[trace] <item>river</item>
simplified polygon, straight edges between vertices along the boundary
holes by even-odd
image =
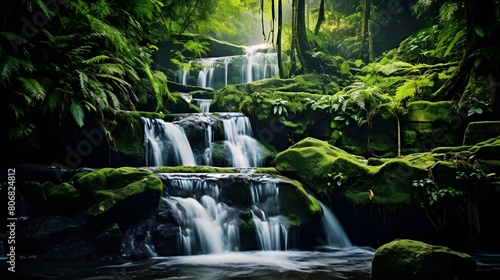
[[[207,280],[230,279],[283,280],[303,280],[338,279],[371,280],[371,260],[375,250],[367,247],[355,247],[340,249],[329,247],[322,247],[315,251],[267,251],[233,252],[218,254],[166,257],[160,257],[134,262],[98,262],[94,261],[82,262],[53,262],[23,261],[17,268],[16,276],[25,279],[116,279],[184,279]],[[474,256],[478,266],[476,280],[499,279],[500,273],[500,254],[481,253]]]

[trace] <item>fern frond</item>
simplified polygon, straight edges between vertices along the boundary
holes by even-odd
[[[45,98],[45,91],[44,89],[37,80],[31,78],[19,77],[18,78],[18,79],[22,84],[25,89],[31,96],[32,97],[38,100],[43,101]]]
[[[51,112],[53,112],[61,103],[61,95],[56,91],[51,91],[47,96],[48,102],[48,106]]]
[[[23,122],[19,123],[13,127],[8,131],[8,137],[10,141],[14,141],[21,140],[25,139],[31,136],[35,128],[33,124],[27,123],[21,123]]]
[[[79,127],[83,127],[84,125],[84,112],[79,102],[74,99],[71,100],[70,108],[70,112],[72,116],[76,123]]]
[[[83,62],[83,63],[88,65],[91,64],[95,64],[100,63],[110,58],[109,56],[105,55],[98,55],[86,60],[81,61]]]
[[[112,75],[99,73],[95,75],[102,78],[110,79],[116,81],[120,84],[125,85],[128,87],[131,87],[130,83],[118,77]]]
[[[122,65],[118,64],[110,63],[99,64],[99,73],[107,74],[112,75],[124,75],[125,71],[125,70]]]

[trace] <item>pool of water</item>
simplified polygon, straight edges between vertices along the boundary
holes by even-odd
[[[135,262],[114,263],[96,262],[52,262],[24,261],[18,265],[15,275],[23,279],[111,279],[115,280],[124,279],[182,279],[205,280],[231,279],[282,280],[286,279],[291,280],[345,279],[366,280],[370,279],[371,267],[371,260],[375,250],[371,248],[361,247],[354,247],[346,249],[339,249],[328,247],[324,247],[316,251],[267,251],[233,252],[216,255],[205,255],[166,257],[161,257]],[[478,264],[477,279],[500,279],[500,254],[491,254],[485,253],[474,256]]]

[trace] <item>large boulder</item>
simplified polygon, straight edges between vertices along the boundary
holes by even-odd
[[[114,223],[118,224],[120,228],[126,228],[132,225],[137,220],[156,209],[163,191],[163,185],[161,180],[153,175],[152,171],[137,168],[127,167],[119,168],[105,168],[80,176],[75,183],[75,186],[89,202],[88,208],[85,213],[90,229],[98,233]]]
[[[426,280],[457,279],[473,279],[476,269],[476,263],[470,255],[454,251],[446,247],[440,246],[434,246],[418,241],[406,239],[401,239],[386,244],[378,248],[373,256],[372,265],[372,279],[376,280],[383,279]]]
[[[380,206],[392,208],[404,205],[408,206],[416,202],[416,193],[412,188],[412,181],[428,177],[425,168],[413,165],[405,159],[390,159],[377,166],[367,165],[365,160],[350,154],[321,140],[307,137],[276,156],[276,170],[295,177],[318,193],[330,193],[340,187],[346,187],[345,194],[348,200],[357,205],[370,204],[375,203]],[[370,190],[374,193],[374,197],[369,196]]]

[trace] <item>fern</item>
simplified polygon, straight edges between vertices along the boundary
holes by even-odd
[[[60,106],[62,100],[61,96],[56,90],[52,91],[47,95],[48,106],[50,111],[52,112],[57,108]]]
[[[22,123],[19,123],[8,131],[8,137],[10,141],[14,141],[23,140],[31,136],[35,128],[33,124],[21,122]]]
[[[84,125],[84,112],[79,102],[72,98],[70,106],[70,111],[72,116],[76,123],[79,127],[83,127]]]
[[[109,56],[105,55],[98,55],[86,60],[81,61],[85,64],[93,64],[100,63],[110,58]]]
[[[22,84],[25,89],[31,96],[31,97],[36,99],[42,102],[45,98],[45,91],[44,89],[37,80],[31,78],[19,77],[18,78],[18,79]]]

